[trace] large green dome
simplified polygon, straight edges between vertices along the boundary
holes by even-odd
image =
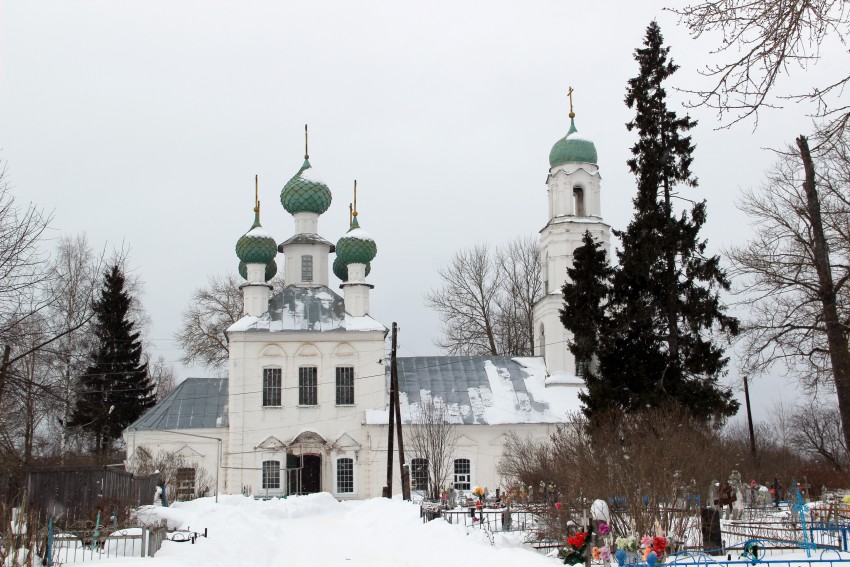
[[[337,256],[334,260],[332,267],[334,273],[341,281],[346,282],[348,281],[348,266],[341,258]],[[371,264],[367,262],[365,270],[365,275],[368,276],[371,271]]]
[[[289,180],[281,191],[281,202],[285,209],[291,214],[306,212],[321,214],[327,211],[331,203],[332,197],[330,190],[326,184],[316,178],[309,162],[306,158],[299,172]]]
[[[549,157],[550,167],[570,163],[597,163],[597,152],[594,143],[590,140],[579,135],[575,127],[574,120],[571,118],[571,126],[566,136],[558,140],[553,146]]]
[[[278,268],[276,262],[273,260],[266,264],[264,279],[267,281],[271,280],[277,273]],[[247,267],[246,263],[240,261],[238,268],[238,273],[242,278],[247,280]]]
[[[247,263],[256,263],[267,264],[275,258],[277,253],[277,246],[273,237],[266,231],[261,226],[259,222],[259,212],[255,209],[255,220],[250,230],[238,240],[235,248],[237,255],[242,262]]]
[[[367,232],[360,228],[356,216],[354,216],[350,229],[338,242],[336,246],[336,251],[337,257],[346,265],[353,263],[367,264],[376,256],[377,250],[376,244],[373,238]]]

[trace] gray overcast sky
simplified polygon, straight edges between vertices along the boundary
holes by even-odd
[[[321,235],[334,242],[346,231],[353,178],[358,179],[361,226],[375,236],[379,251],[371,274],[373,316],[387,325],[399,322],[402,355],[435,354],[440,322],[423,306],[423,294],[439,283],[436,273],[457,249],[482,242],[499,243],[521,234],[536,234],[547,221],[545,181],[550,147],[568,128],[566,89],[574,86],[578,131],[596,141],[603,184],[603,217],[617,229],[628,224],[635,184],[625,165],[634,138],[623,125],[633,116],[623,103],[627,79],[638,73],[633,54],[651,20],[656,17],[680,69],[669,87],[706,85],[697,72],[717,38],[694,41],[659,1],[385,2],[58,1],[0,2],[0,145],[16,195],[54,212],[53,235],[86,232],[94,247],[130,245],[130,265],[145,283],[144,304],[154,324],[150,334],[158,352],[174,363],[180,356],[172,338],[192,291],[211,275],[236,270],[234,244],[252,223],[253,176],[259,174],[263,225],[281,241],[292,233],[293,223],[278,201],[281,187],[300,167],[303,157],[303,124],[310,123],[310,161],[334,192],[334,203],[319,221]],[[747,219],[733,206],[740,189],[757,186],[774,157],[762,148],[780,146],[812,128],[801,106],[764,114],[757,132],[748,124],[716,132],[716,116],[701,108],[690,112],[701,124],[691,133],[697,146],[694,169],[701,184],[687,196],[708,199],[709,220],[704,234],[713,250],[748,237]],[[776,388],[762,379],[763,398]]]

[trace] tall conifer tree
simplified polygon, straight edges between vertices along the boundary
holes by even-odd
[[[613,271],[608,263],[606,251],[600,242],[594,240],[590,232],[586,231],[582,240],[582,245],[573,252],[573,265],[567,269],[568,279],[562,288],[565,304],[560,313],[560,318],[565,328],[571,332],[572,338],[568,346],[575,359],[578,373],[585,381],[588,393],[583,392],[578,395],[590,413],[605,409],[604,405],[598,408],[599,401],[610,399],[613,395],[610,391],[611,383],[600,378],[598,370],[599,359],[602,355],[602,340],[611,334],[610,319],[606,311],[611,289],[611,279]]]
[[[154,386],[150,379],[146,362],[142,362],[143,351],[139,332],[134,330],[134,323],[129,318],[131,298],[125,288],[125,277],[119,265],[115,264],[105,272],[99,299],[94,302],[95,320],[93,330],[96,343],[90,356],[90,365],[79,379],[76,405],[69,426],[82,428],[90,433],[95,440],[94,451],[102,455],[123,430],[155,403]]]
[[[694,147],[686,133],[696,124],[687,116],[681,118],[667,107],[663,82],[678,69],[669,59],[658,24],[653,21],[647,29],[643,47],[634,52],[640,74],[629,81],[625,103],[635,111],[635,117],[626,127],[639,135],[628,164],[637,179],[638,193],[634,200],[635,216],[625,231],[613,231],[621,239],[622,249],[617,251],[619,266],[614,270],[609,306],[610,332],[603,334],[597,348],[598,376],[590,380],[584,412],[590,417],[607,410],[628,411],[674,403],[687,408],[693,415],[707,420],[724,418],[737,412],[738,403],[718,383],[728,361],[721,346],[712,339],[719,333],[738,334],[738,320],[727,315],[718,298],[719,289],[729,289],[729,281],[719,265],[719,256],[705,257],[706,243],[698,234],[707,217],[704,200],[677,216],[673,204],[678,188],[698,185],[690,170]]]

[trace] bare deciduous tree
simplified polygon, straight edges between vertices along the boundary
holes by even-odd
[[[782,77],[793,75],[795,68],[803,73],[821,59],[821,51],[830,41],[837,45],[843,44],[850,30],[850,9],[846,0],[817,0],[801,2],[789,2],[781,0],[707,0],[681,8],[670,8],[680,16],[695,38],[711,32],[720,32],[723,41],[714,53],[729,56],[727,61],[706,66],[704,73],[712,79],[712,86],[705,90],[690,91],[697,96],[697,103],[717,110],[721,118],[729,115],[727,126],[753,115],[757,123],[759,109],[781,106],[783,102],[813,101],[817,106],[815,116],[828,119],[824,132],[827,138],[842,130],[850,117],[850,106],[841,98],[850,79],[845,62],[830,61],[836,71],[824,83],[805,87],[796,92],[775,94]]]
[[[788,370],[799,373],[807,386],[816,387],[825,382],[836,389],[839,407],[845,427],[845,440],[850,445],[850,353],[847,342],[850,319],[850,200],[850,178],[843,174],[850,168],[850,158],[845,134],[823,145],[817,159],[820,167],[816,169],[805,137],[797,138],[797,149],[789,149],[772,173],[762,191],[745,193],[739,207],[754,220],[755,236],[745,245],[732,248],[728,253],[733,266],[733,273],[744,280],[740,293],[751,310],[744,331],[743,365],[746,372],[763,372],[776,362],[782,362]]]
[[[156,385],[156,393],[157,401],[161,401],[176,388],[176,377],[174,371],[173,365],[168,364],[163,356],[159,355],[154,361],[148,363],[148,367],[152,382]]]
[[[426,294],[426,305],[438,312],[443,324],[443,337],[435,343],[452,355],[533,355],[533,306],[542,294],[542,285],[540,281],[541,263],[539,248],[533,238],[519,238],[496,250],[487,245],[479,245],[456,252],[448,267],[440,270],[443,286]]]
[[[807,457],[815,459],[821,459],[837,471],[842,471],[848,466],[848,450],[843,433],[841,418],[837,409],[833,407],[828,407],[815,400],[804,407],[795,412],[791,417],[792,432],[789,440],[791,446]]]
[[[503,284],[503,291],[497,299],[498,308],[497,331],[503,354],[534,355],[534,327],[533,323],[534,305],[543,295],[543,283],[540,276],[542,268],[539,243],[535,238],[528,236],[514,239],[501,248],[498,254],[500,269],[504,275]]]
[[[196,289],[189,304],[182,314],[182,324],[175,337],[183,351],[182,362],[188,365],[199,363],[211,370],[222,372],[226,370],[228,355],[226,329],[242,317],[243,305],[243,298],[238,279],[234,274],[223,276],[213,276],[209,278],[206,286]]]
[[[441,402],[430,397],[422,400],[417,410],[413,416],[413,424],[406,430],[407,436],[406,444],[409,448],[411,459],[423,459],[427,465],[428,477],[427,494],[433,499],[439,498],[440,492],[452,473],[453,457],[457,442],[458,436],[457,428],[451,420],[446,408]]]
[[[68,430],[64,425],[70,418],[74,402],[73,394],[76,377],[85,370],[85,358],[90,348],[90,336],[85,325],[93,316],[92,304],[99,285],[103,257],[98,258],[90,246],[85,235],[73,237],[63,237],[59,239],[52,265],[49,281],[51,301],[48,312],[55,333],[62,336],[48,348],[51,355],[51,373],[53,377],[53,389],[60,398],[57,419],[60,426],[59,431],[60,442],[58,448],[61,463],[66,453]]]

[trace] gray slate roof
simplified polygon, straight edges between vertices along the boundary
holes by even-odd
[[[187,378],[167,396],[128,427],[128,431],[212,428],[227,427],[228,382],[227,378]]]

